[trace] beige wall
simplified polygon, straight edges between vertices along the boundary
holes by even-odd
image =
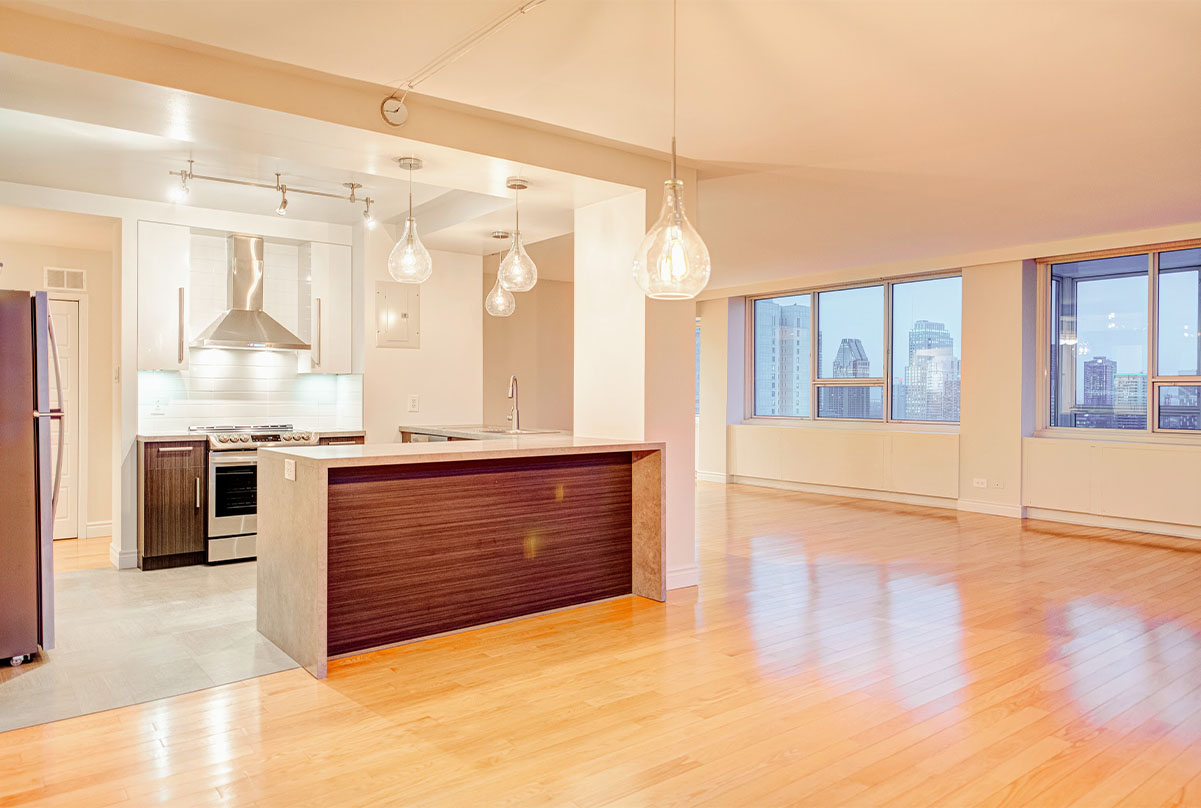
[[[483,316],[483,422],[505,426],[513,403],[506,397],[509,377],[515,374],[519,378],[522,427],[571,430],[573,426],[573,342],[574,290],[572,281],[551,278],[572,278],[573,238],[569,235],[527,246],[527,250],[539,269],[539,281],[532,291],[516,294],[517,306],[515,312],[507,318]],[[481,302],[494,283],[501,253],[483,258],[483,284],[478,297]]]
[[[363,422],[368,442],[396,442],[399,425],[480,423],[482,415],[483,334],[483,296],[481,292],[482,262],[481,257],[430,250],[434,268],[431,278],[420,286],[420,348],[376,348],[374,308],[376,280],[391,281],[387,271],[387,258],[397,236],[384,226],[373,230],[357,227],[355,247],[362,243],[364,281],[361,295],[363,336]],[[410,394],[419,395],[420,412],[407,412],[407,402]]]
[[[62,248],[33,244],[0,243],[0,289],[43,290],[43,268],[47,266],[82,269],[86,271],[88,331],[86,335],[88,355],[86,413],[87,447],[87,493],[86,512],[80,512],[80,530],[82,534],[90,524],[93,535],[107,535],[111,526],[112,462],[112,277],[113,257],[110,252]]]

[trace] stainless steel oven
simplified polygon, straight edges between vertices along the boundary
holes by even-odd
[[[211,562],[256,557],[255,546],[257,523],[257,450],[210,451],[208,466],[208,529],[207,560]]]

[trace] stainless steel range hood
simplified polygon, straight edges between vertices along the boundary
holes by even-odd
[[[228,309],[203,331],[191,345],[195,347],[213,347],[255,349],[298,350],[311,349],[309,345],[263,311],[264,272],[263,239],[255,236],[236,234],[229,237],[230,270],[228,284]]]

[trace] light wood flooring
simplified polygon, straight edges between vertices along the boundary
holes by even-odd
[[[112,537],[94,537],[90,538],[64,539],[53,542],[54,570],[58,573],[88,569],[97,569],[110,567],[109,552]]]
[[[1032,806],[1199,806],[1201,798],[1201,543],[1144,535],[746,487],[702,484],[697,489],[702,586],[673,592],[667,605],[624,599],[342,660],[323,683],[294,670],[149,704],[0,734],[0,805],[525,806]]]

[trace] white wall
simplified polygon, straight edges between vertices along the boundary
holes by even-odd
[[[112,515],[112,415],[113,369],[111,361],[113,325],[112,280],[113,257],[112,252],[61,248],[34,244],[0,243],[0,289],[44,290],[43,268],[48,266],[82,269],[86,272],[88,329],[86,337],[88,357],[87,396],[85,401],[87,438],[86,456],[87,502],[80,531],[88,530],[93,535],[110,535]]]
[[[375,280],[392,280],[387,272],[387,258],[397,236],[382,226],[372,230],[357,227],[356,240],[363,243],[362,321],[364,330],[363,388],[364,422],[368,442],[393,442],[399,439],[398,427],[404,424],[477,424],[482,422],[483,324],[482,257],[431,250],[433,274],[420,288],[420,348],[376,348],[374,308]],[[419,395],[420,412],[407,412],[407,401],[410,394]]]

